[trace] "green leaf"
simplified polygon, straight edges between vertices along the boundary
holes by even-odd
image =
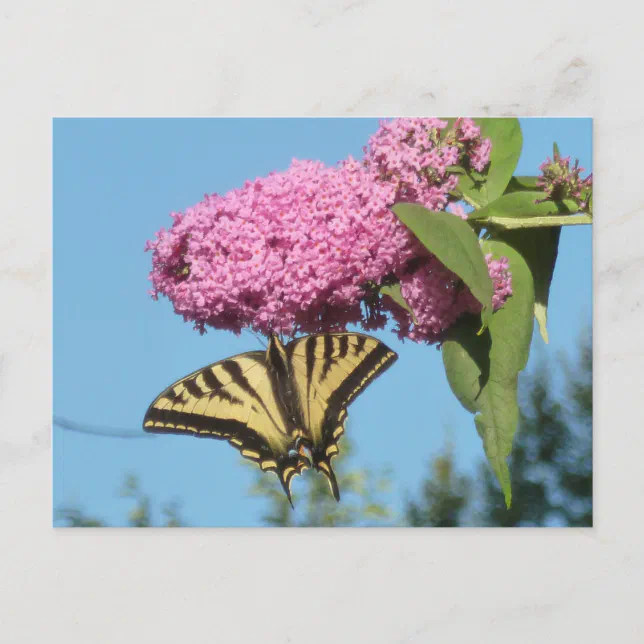
[[[519,218],[542,217],[550,215],[563,215],[575,213],[579,210],[574,200],[565,200],[561,202],[543,201],[536,203],[544,198],[544,193],[540,191],[520,191],[503,195],[487,206],[470,213],[468,220],[473,221],[492,218]]]
[[[487,263],[476,235],[467,222],[452,214],[431,211],[419,205],[401,203],[393,206],[392,210],[398,217],[414,234],[430,253],[436,256],[447,268],[461,278],[483,307],[481,317],[484,327],[489,324],[492,312],[493,283],[489,276]]]
[[[513,176],[507,186],[504,194],[509,194],[514,192],[527,191],[538,191],[537,181],[539,177],[535,176]]]
[[[547,345],[549,341],[547,327],[547,310],[550,288],[557,258],[561,227],[524,230],[518,230],[499,233],[495,238],[505,240],[521,252],[527,262],[533,276],[535,293],[534,316],[537,321],[542,338]]]
[[[390,286],[384,286],[380,288],[380,293],[384,296],[388,296],[397,304],[407,311],[410,315],[414,323],[417,324],[417,320],[413,311],[402,295],[400,283]]]
[[[519,159],[523,142],[521,130],[518,119],[514,118],[485,118],[474,120],[481,128],[481,138],[491,138],[492,146],[490,156],[490,162],[482,176],[483,181],[477,181],[471,173],[460,177],[458,187],[465,196],[479,206],[484,206],[494,201],[503,194],[511,179]]]
[[[502,308],[493,315],[490,325],[483,335],[477,335],[476,318],[469,316],[451,329],[442,347],[443,360],[450,387],[463,406],[475,415],[475,425],[482,439],[486,455],[503,489],[507,507],[511,506],[511,487],[507,458],[510,454],[519,418],[517,395],[519,372],[525,368],[528,359],[533,327],[534,287],[530,269],[523,255],[504,240],[487,240],[483,245],[484,252],[491,252],[495,257],[508,256],[513,283],[513,294]]]

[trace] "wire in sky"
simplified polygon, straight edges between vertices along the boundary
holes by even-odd
[[[85,423],[80,423],[58,416],[54,416],[53,421],[54,425],[62,429],[88,435],[101,436],[115,438],[131,439],[150,438],[154,438],[154,435],[146,433],[141,430],[132,430],[103,426],[90,425]]]

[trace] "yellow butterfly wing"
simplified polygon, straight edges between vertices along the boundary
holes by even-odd
[[[284,415],[284,411],[275,396],[267,368],[265,352],[255,351],[238,355],[202,368],[179,380],[163,391],[148,408],[143,421],[144,431],[155,433],[168,433],[226,440],[246,458],[257,463],[262,470],[276,473],[290,501],[290,484],[293,476],[302,472],[306,462],[293,452],[294,442]]]
[[[287,345],[286,350],[290,360],[291,374],[298,396],[305,429],[305,441],[309,443],[313,465],[326,475],[335,498],[339,501],[339,490],[330,461],[339,451],[337,443],[344,431],[348,405],[376,378],[396,361],[398,355],[375,338],[360,333],[335,333],[314,335],[297,339]]]

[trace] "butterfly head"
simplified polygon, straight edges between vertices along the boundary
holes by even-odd
[[[308,453],[306,447],[302,441],[300,436],[298,436],[295,441],[293,446],[288,453],[288,457],[296,460],[298,472],[300,472],[307,468],[312,468],[312,463]]]
[[[290,489],[292,480],[296,474],[301,474],[304,469],[311,467],[311,462],[305,452],[303,446],[299,446],[298,439],[294,445],[283,458],[280,462],[278,473],[279,478],[285,493],[292,507],[293,503]]]

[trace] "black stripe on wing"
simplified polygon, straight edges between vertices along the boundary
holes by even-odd
[[[310,336],[305,340],[305,344],[307,387],[306,395],[307,409],[307,418],[310,419],[311,417],[310,403],[311,399],[311,387],[312,379],[315,363],[315,354],[316,336]],[[293,347],[294,345],[288,345]]]
[[[341,359],[345,358],[348,353],[349,345],[349,337],[346,335],[341,335],[339,338],[339,353],[338,358]]]
[[[364,349],[364,347],[366,343],[366,337],[362,335],[357,335],[357,342],[355,346],[354,347],[354,354],[357,356],[361,355]]]
[[[238,363],[233,360],[226,360],[221,363],[221,367],[228,373],[234,383],[254,400],[260,404],[266,416],[270,419],[274,426],[279,431],[280,426],[267,407],[264,401],[248,380]],[[282,425],[285,425],[284,419],[282,418]]]
[[[215,396],[223,400],[236,404],[241,403],[241,401],[226,391],[223,385],[212,370],[213,369],[205,369],[201,374],[205,383],[212,391],[211,397]]]
[[[346,408],[367,386],[387,369],[396,361],[398,356],[381,342],[377,345],[330,396],[323,424],[325,434],[328,429],[334,430],[337,423],[337,419],[342,410]],[[364,347],[366,340],[359,336],[358,341]]]
[[[325,381],[331,368],[335,362],[335,361],[332,357],[334,353],[334,338],[330,335],[323,335],[324,348],[322,362],[323,362],[321,375],[320,376],[320,381]]]
[[[189,431],[193,436],[220,439],[225,439],[242,434],[257,436],[254,432],[250,431],[245,423],[232,419],[226,419],[188,413],[171,409],[158,409],[152,406],[146,414],[145,422],[152,421],[154,425],[143,428],[149,432],[185,435]]]

